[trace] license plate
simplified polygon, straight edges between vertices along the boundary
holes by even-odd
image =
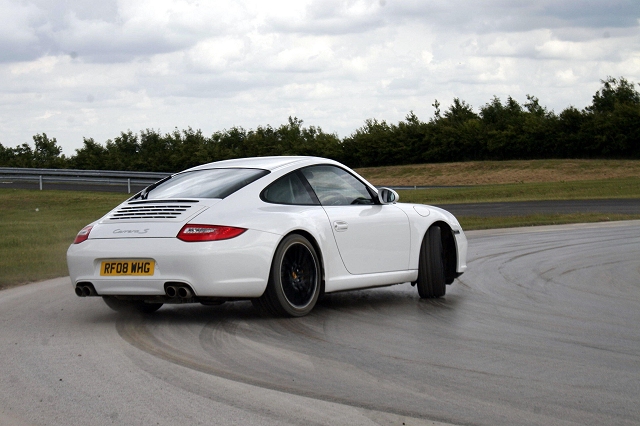
[[[122,260],[104,261],[101,263],[100,274],[102,276],[152,276],[154,273],[155,262],[153,260],[143,259],[138,259],[136,260]]]

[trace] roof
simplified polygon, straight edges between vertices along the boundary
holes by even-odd
[[[320,157],[298,156],[272,156],[270,157],[255,157],[226,160],[204,164],[190,169],[193,170],[215,168],[258,168],[272,171],[287,165],[298,162],[312,162],[316,161],[327,162],[332,162],[332,160],[328,160]]]

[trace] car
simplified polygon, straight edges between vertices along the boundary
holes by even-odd
[[[445,295],[447,286],[466,270],[467,239],[457,219],[450,213],[434,206],[399,203],[399,195],[390,188],[377,188],[346,166],[330,159],[300,156],[277,156],[226,160],[201,165],[172,175],[149,186],[79,232],[67,252],[69,274],[77,296],[100,296],[110,308],[119,311],[154,312],[166,303],[198,303],[216,305],[229,301],[250,300],[257,309],[269,315],[297,317],[308,314],[325,294],[406,283],[416,285],[420,298],[437,298]]]

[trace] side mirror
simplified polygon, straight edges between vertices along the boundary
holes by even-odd
[[[383,187],[378,189],[378,198],[381,204],[385,205],[388,204],[392,204],[398,202],[400,196],[395,191],[389,188]]]

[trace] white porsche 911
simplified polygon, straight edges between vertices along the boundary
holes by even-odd
[[[117,311],[153,312],[166,303],[187,303],[218,304],[228,301],[250,299],[259,310],[273,315],[300,316],[308,314],[322,294],[411,282],[416,285],[421,298],[442,297],[447,285],[466,270],[467,240],[457,219],[448,212],[432,206],[397,203],[399,194],[388,188],[377,189],[349,168],[335,161],[314,157],[263,157],[221,161],[198,166],[173,175],[146,188],[79,232],[67,255],[70,276],[78,296],[101,296],[107,305]]]

